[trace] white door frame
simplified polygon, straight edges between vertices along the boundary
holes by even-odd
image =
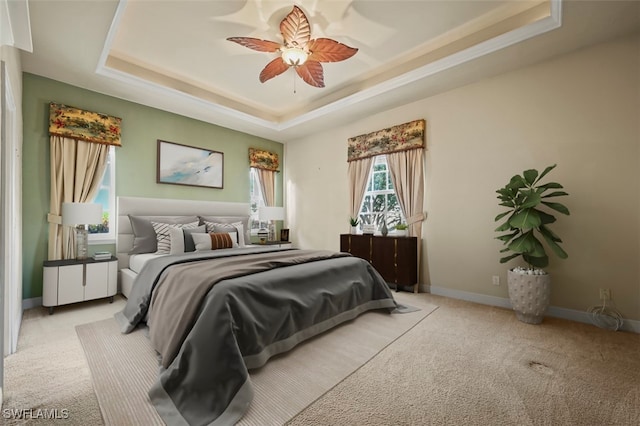
[[[2,257],[1,261],[3,274],[2,279],[4,286],[4,356],[16,352],[19,331],[22,317],[22,278],[21,261],[22,257],[21,218],[21,199],[20,194],[22,170],[21,163],[21,152],[17,131],[18,127],[16,121],[16,108],[9,74],[6,69],[6,64],[2,61],[2,106],[1,110],[2,118],[2,126],[0,130],[1,143],[0,166],[0,203],[3,212],[1,249]]]

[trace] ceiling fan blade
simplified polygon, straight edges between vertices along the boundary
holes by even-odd
[[[325,87],[324,82],[323,68],[320,62],[307,60],[304,64],[295,68],[298,75],[308,84],[312,86],[321,88]]]
[[[285,46],[290,47],[295,47],[304,48],[310,40],[310,25],[306,16],[302,10],[296,6],[294,6],[292,11],[283,19],[280,25],[280,30],[285,42]]]
[[[262,52],[275,52],[279,50],[282,46],[278,43],[271,41],[254,38],[246,37],[231,37],[226,40],[234,42],[251,49]]]
[[[318,38],[310,41],[307,47],[311,53],[308,60],[323,62],[338,62],[349,58],[356,54],[359,49],[350,47],[334,40],[326,38]]]
[[[286,71],[289,67],[282,59],[281,57],[278,57],[265,66],[265,68],[261,71],[259,79],[263,83],[272,78],[281,74]]]

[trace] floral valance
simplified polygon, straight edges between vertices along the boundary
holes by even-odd
[[[110,145],[121,146],[121,118],[99,113],[91,112],[68,106],[51,102],[50,105],[49,134],[90,142]]]
[[[278,154],[263,150],[251,148],[249,148],[249,157],[250,167],[267,170],[274,171],[278,171],[279,161]]]
[[[374,156],[413,149],[422,149],[424,145],[426,123],[424,119],[421,119],[355,137],[348,139],[348,162]]]

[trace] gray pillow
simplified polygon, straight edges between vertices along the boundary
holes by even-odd
[[[162,223],[190,223],[198,220],[197,216],[136,216],[128,215],[130,220],[134,236],[133,247],[129,254],[153,253],[157,251],[157,237],[151,221]]]

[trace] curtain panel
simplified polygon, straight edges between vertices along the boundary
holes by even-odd
[[[63,202],[90,202],[95,198],[105,170],[107,161],[109,146],[104,144],[95,144],[53,135],[50,139],[51,178],[50,201],[50,211],[48,215],[49,227],[48,256],[49,260],[75,258],[75,244],[73,228],[62,226],[61,210]]]
[[[373,161],[373,157],[369,157],[348,163],[349,188],[350,202],[350,214],[352,218],[358,218],[363,198],[365,193],[371,167]]]
[[[92,112],[52,102],[50,103],[49,134],[94,143],[110,145],[121,146],[121,118],[99,113]]]
[[[75,236],[72,227],[62,226],[61,210],[63,202],[91,202],[96,196],[106,168],[110,145],[121,146],[121,118],[87,111],[51,102],[49,118],[51,179],[50,198],[50,209],[47,219],[49,223],[48,260],[75,258],[76,253]]]
[[[348,139],[348,162],[390,153],[424,148],[424,144],[426,125],[426,120],[420,119],[374,132],[354,137]]]
[[[249,159],[250,167],[256,169],[260,187],[266,206],[275,206],[275,173],[278,172],[279,164],[279,159],[278,154],[267,151],[254,148],[249,148]]]

